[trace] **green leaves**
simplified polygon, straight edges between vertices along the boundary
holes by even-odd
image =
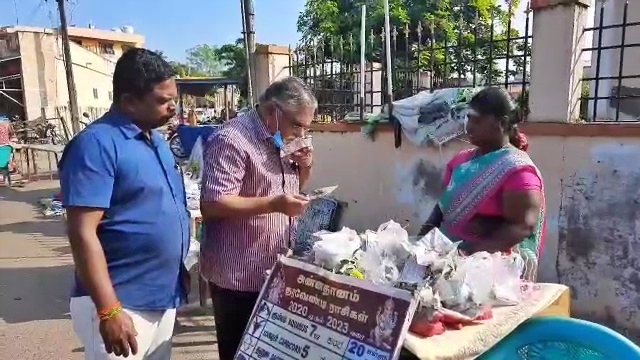
[[[198,45],[186,51],[186,62],[173,61],[169,61],[174,68],[179,77],[225,77],[233,79],[240,79],[240,94],[242,98],[247,98],[247,87],[246,70],[247,62],[243,39],[241,38],[236,40],[233,44],[227,44],[220,46],[205,44]],[[162,51],[155,50],[155,52],[166,58]]]
[[[392,41],[396,67],[402,67],[406,71],[432,71],[435,78],[468,77],[472,72],[475,81],[476,75],[484,82],[494,82],[500,78],[522,76],[526,66],[524,54],[529,51],[529,40],[522,39],[522,34],[512,26],[513,12],[521,0],[509,0],[506,5],[497,0],[389,0]],[[298,20],[298,30],[302,35],[303,44],[297,49],[307,53],[321,54],[325,58],[330,58],[345,64],[358,62],[361,13],[361,5],[367,5],[366,28],[370,33],[366,46],[367,61],[380,62],[384,19],[384,6],[381,0],[308,0]],[[341,38],[345,47],[331,46],[339,43]],[[507,67],[505,59],[510,58]],[[355,44],[348,39],[356,39]]]
[[[219,50],[217,46],[205,44],[202,44],[187,50],[187,65],[194,69],[197,72],[205,75],[206,76],[220,76],[224,70],[224,65],[219,55]]]
[[[241,97],[246,99],[248,95],[247,86],[247,62],[245,49],[243,45],[243,39],[239,38],[234,44],[225,44],[217,49],[217,54],[224,67],[221,75],[228,78],[237,79],[241,80],[239,87]]]

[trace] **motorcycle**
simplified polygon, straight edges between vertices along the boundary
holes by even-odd
[[[180,159],[184,159],[188,157],[188,156],[184,150],[177,130],[179,125],[169,124],[165,133],[165,137],[169,144],[170,149],[172,153],[176,158]]]

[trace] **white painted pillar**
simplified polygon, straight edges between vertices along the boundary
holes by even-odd
[[[581,81],[584,64],[581,60],[582,50],[585,44],[583,31],[586,26],[589,0],[535,0],[530,3],[533,11],[533,34],[531,54],[531,80],[529,92],[529,104],[530,110],[529,121],[552,122],[573,122],[579,119],[579,113],[581,90]]]

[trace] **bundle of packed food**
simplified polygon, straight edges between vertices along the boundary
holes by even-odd
[[[521,275],[524,269],[524,262],[518,254],[492,254],[481,252],[466,256],[458,251],[457,244],[452,242],[436,228],[422,238],[409,237],[407,231],[398,223],[390,221],[379,227],[378,231],[367,231],[362,234],[348,228],[333,233],[324,231],[316,233],[312,252],[302,259],[331,271],[369,281],[381,286],[391,286],[413,292],[418,299],[419,305],[410,328],[414,334],[427,337],[443,333],[447,329],[458,329],[465,325],[492,317],[491,307],[517,305],[523,296]]]

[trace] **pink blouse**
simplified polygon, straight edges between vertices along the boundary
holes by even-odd
[[[0,146],[10,144],[11,139],[10,136],[10,123],[8,122],[0,122]]]
[[[496,192],[494,196],[486,199],[479,204],[477,214],[489,216],[502,216],[502,195],[504,191],[518,191],[535,190],[542,191],[542,183],[540,178],[533,169],[527,168],[522,168],[509,175],[502,185],[500,189]],[[471,159],[474,153],[471,151],[463,151],[450,160],[446,167],[444,179],[444,183],[445,187],[449,184],[453,169]]]

